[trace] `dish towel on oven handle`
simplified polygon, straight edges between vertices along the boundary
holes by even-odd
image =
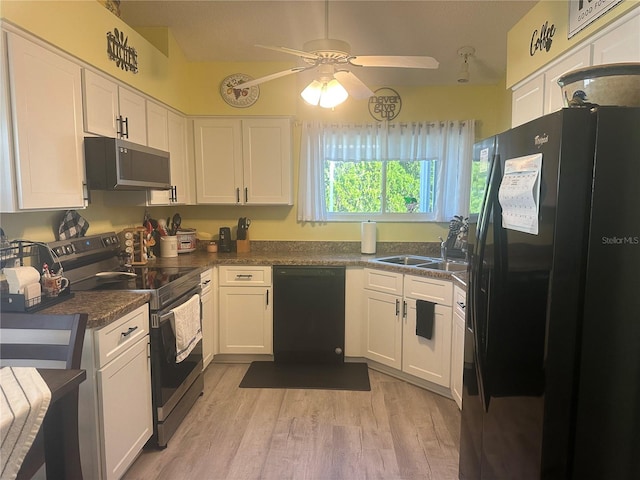
[[[199,294],[194,294],[190,299],[179,306],[171,310],[174,315],[171,323],[176,339],[176,363],[182,362],[191,352],[198,342],[202,337],[200,314],[200,298]]]
[[[51,393],[47,385],[38,372],[35,367],[2,367],[0,371],[0,431],[1,437],[0,460],[0,478],[12,479],[16,477],[24,460],[38,433],[50,403]]]

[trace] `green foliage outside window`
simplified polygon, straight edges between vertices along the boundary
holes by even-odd
[[[325,191],[327,208],[330,213],[405,213],[409,212],[424,213],[422,206],[426,203],[428,212],[433,209],[433,193],[435,186],[435,162],[419,161],[384,161],[338,162],[326,161],[325,166]],[[426,186],[421,194],[421,184]],[[383,197],[385,202],[383,207]]]

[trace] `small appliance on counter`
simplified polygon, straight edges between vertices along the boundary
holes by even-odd
[[[230,227],[221,227],[219,230],[219,234],[218,251],[221,252],[227,253],[232,251],[231,232]]]
[[[178,254],[187,253],[195,251],[197,246],[197,237],[195,229],[186,228],[182,228],[176,231],[177,241],[177,250]]]

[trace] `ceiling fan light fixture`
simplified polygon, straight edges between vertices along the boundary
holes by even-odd
[[[319,104],[320,98],[322,93],[323,83],[317,80],[313,80],[301,93],[301,97],[308,103],[311,105],[316,106]]]
[[[324,108],[332,108],[344,102],[348,97],[348,93],[340,83],[334,78],[326,84],[323,87],[319,105]]]
[[[317,106],[318,105],[323,108],[332,108],[344,102],[348,97],[348,93],[340,83],[334,78],[332,79],[322,79],[322,81],[314,80],[302,91],[301,96],[305,101],[311,105]]]

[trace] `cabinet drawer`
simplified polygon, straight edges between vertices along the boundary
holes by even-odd
[[[454,286],[453,300],[454,304],[453,303],[454,311],[457,313],[463,318],[465,318],[466,298],[466,291],[458,286]]]
[[[271,267],[267,266],[263,267],[249,266],[220,266],[219,271],[219,286],[240,286],[244,285],[249,286],[270,286],[272,281],[271,278]]]
[[[403,275],[382,270],[368,269],[364,268],[365,275],[364,284],[365,288],[384,293],[390,293],[398,295],[402,295],[403,289]]]
[[[96,356],[97,366],[101,368],[149,333],[149,315],[148,304],[145,304],[114,322],[100,329],[95,332]]]
[[[451,306],[452,304],[453,291],[451,282],[427,277],[405,276],[404,285],[404,297],[425,300],[442,305]]]

